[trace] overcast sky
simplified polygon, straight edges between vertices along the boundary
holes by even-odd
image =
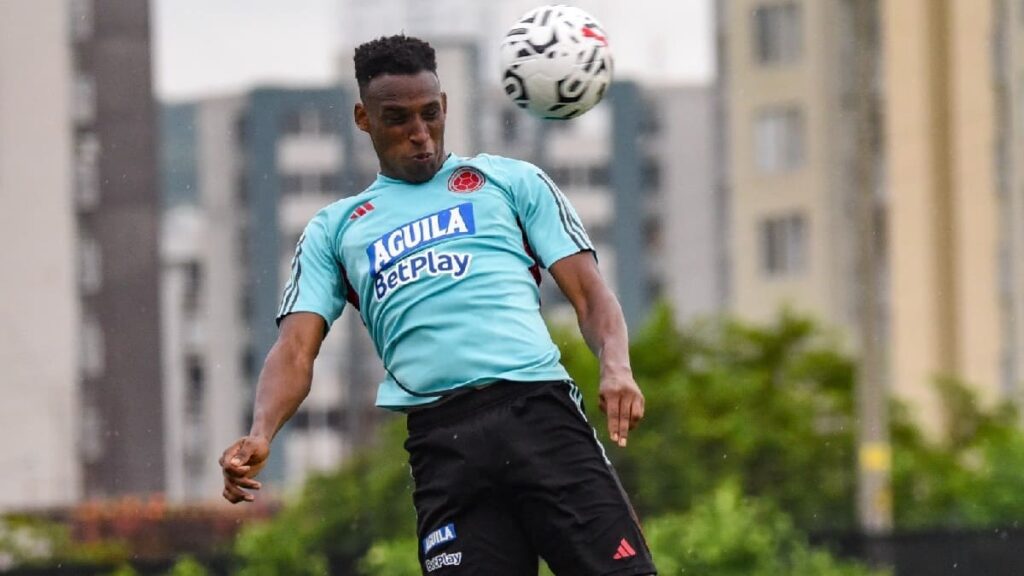
[[[343,32],[338,0],[153,0],[154,69],[157,95],[166,101],[237,92],[258,83],[319,84],[331,82],[335,76]],[[668,81],[707,82],[713,73],[711,0],[623,0],[612,3],[614,10],[596,16],[612,34],[618,76],[648,75]]]

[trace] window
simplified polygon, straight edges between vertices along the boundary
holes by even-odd
[[[280,179],[282,196],[300,195],[303,190],[303,179],[301,175],[295,174],[283,174]]]
[[[197,420],[201,419],[203,410],[203,399],[205,392],[205,370],[201,358],[194,355],[189,355],[186,359],[186,373],[187,379],[185,393],[185,411],[187,416]]]
[[[283,196],[293,196],[311,194],[332,194],[340,193],[342,186],[341,178],[335,173],[298,173],[294,174],[285,174],[281,176],[281,188]]]
[[[757,115],[755,130],[755,160],[759,169],[768,173],[788,172],[799,168],[804,160],[803,116],[797,107],[779,107],[765,110]]]
[[[754,11],[754,48],[756,62],[763,65],[779,65],[795,63],[800,57],[802,48],[801,14],[799,5],[793,3],[761,6]]]
[[[189,314],[193,314],[197,312],[199,308],[203,277],[201,264],[197,261],[190,261],[183,266],[185,279],[183,302],[184,311]]]
[[[646,159],[643,163],[642,168],[643,188],[645,193],[653,193],[658,191],[661,187],[662,181],[661,166],[655,159]]]
[[[807,228],[804,216],[800,214],[792,214],[787,216],[768,218],[762,221],[760,227],[762,264],[762,271],[769,276],[781,276],[790,275],[802,272],[806,269]]]
[[[94,294],[99,291],[102,286],[102,253],[100,244],[91,235],[82,235],[79,240],[79,279],[81,288],[85,294]]]
[[[319,177],[319,192],[327,194],[335,194],[340,192],[342,187],[341,178],[336,174],[330,173],[332,174],[321,174]]]
[[[318,108],[310,106],[286,114],[283,121],[284,125],[282,131],[287,135],[327,135],[340,133],[336,117],[325,113]]]
[[[502,140],[504,143],[509,144],[517,142],[520,136],[519,123],[520,114],[518,110],[510,108],[502,108],[500,116]]]
[[[74,120],[79,124],[85,124],[90,123],[95,119],[96,113],[96,90],[95,81],[92,77],[80,72],[75,78],[73,100],[73,108]]]
[[[98,138],[95,134],[88,133],[82,136],[77,145],[75,161],[75,191],[79,206],[85,209],[95,208],[99,202],[99,168],[100,146]]]
[[[247,347],[242,354],[241,359],[241,372],[244,379],[248,381],[253,381],[258,375],[259,366],[257,364],[255,353]]]
[[[69,8],[70,26],[72,34],[72,38],[76,41],[85,41],[89,39],[93,36],[94,28],[94,17],[92,0],[71,0]]]
[[[104,336],[101,324],[95,315],[87,312],[83,317],[81,339],[80,360],[82,372],[86,378],[95,379],[101,377],[105,369],[105,351]]]

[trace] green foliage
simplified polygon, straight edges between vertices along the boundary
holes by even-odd
[[[126,544],[116,541],[109,541],[85,544],[72,541],[69,527],[60,523],[33,516],[11,515],[0,519],[0,562],[14,566],[25,565],[43,566],[61,562],[80,564],[107,565],[125,563],[129,556]]]
[[[908,424],[907,409],[898,403],[894,406],[896,424],[893,428],[894,458],[894,511],[898,525],[907,529],[940,525],[980,527],[1018,522],[1024,518],[1024,462],[1024,440],[1017,411],[1008,405],[983,407],[974,393],[962,382],[947,378],[937,382],[940,405],[947,426],[937,438],[927,438],[918,430]]]
[[[204,566],[191,556],[186,555],[179,558],[166,576],[208,576],[209,572]]]
[[[712,492],[687,513],[664,516],[651,521],[644,527],[650,547],[661,574],[692,574],[704,576],[867,576],[878,574],[856,564],[837,561],[826,552],[812,549],[787,517],[766,501],[743,498],[737,482],[726,482]]]
[[[359,563],[359,574],[366,576],[374,576],[382,574],[397,576],[420,576],[421,572],[417,555],[418,543],[414,536],[380,542],[373,545]]]
[[[411,478],[407,464],[407,457],[402,446],[405,436],[404,421],[395,418],[381,433],[378,445],[353,459],[341,471],[315,476],[308,480],[299,498],[289,504],[273,521],[248,526],[236,541],[235,551],[243,566],[241,574],[245,576],[267,576],[275,574],[323,574],[329,557],[355,560],[363,556],[373,543],[415,533],[415,516],[411,496]]]
[[[14,566],[41,562],[49,559],[55,552],[60,543],[67,542],[67,532],[57,525],[46,523],[34,518],[12,516],[0,519],[0,563],[7,564]]]
[[[635,375],[648,400],[645,419],[625,450],[611,450],[617,467],[639,510],[646,516],[687,509],[726,478],[739,478],[745,492],[776,501],[804,527],[850,528],[853,521],[854,478],[851,472],[854,441],[852,426],[854,368],[852,362],[835,351],[835,346],[810,321],[785,313],[769,326],[755,327],[735,322],[707,323],[682,332],[676,328],[668,308],[656,310],[648,327],[635,338],[630,352]],[[564,335],[563,360],[592,403],[597,403],[597,364],[581,340],[571,341]],[[594,425],[605,435],[604,418],[591,415]]]

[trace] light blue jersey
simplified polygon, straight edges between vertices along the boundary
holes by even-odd
[[[308,224],[295,252],[290,279],[285,288],[277,320],[293,312],[315,312],[332,325],[348,302],[358,309],[389,375],[378,387],[377,405],[395,410],[428,403],[457,388],[483,385],[497,380],[538,381],[568,378],[540,313],[539,266],[549,267],[563,257],[594,249],[574,209],[548,176],[530,163],[489,155],[466,158],[450,155],[431,181],[415,185],[381,175],[362,194],[339,201],[321,210]]]

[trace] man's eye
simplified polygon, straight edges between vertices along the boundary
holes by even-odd
[[[437,109],[429,109],[431,110],[424,111],[422,115],[425,120],[434,120],[438,118],[440,111]]]
[[[393,125],[397,125],[403,123],[405,119],[404,115],[395,113],[391,113],[383,115],[383,119],[386,124]]]

